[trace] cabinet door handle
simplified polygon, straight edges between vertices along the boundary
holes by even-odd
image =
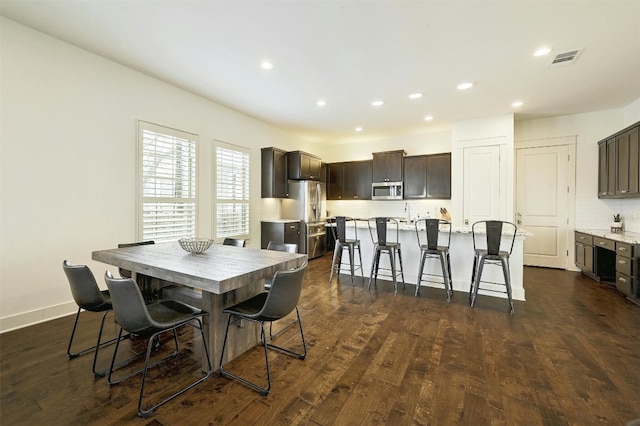
[[[623,265],[626,264],[626,261],[622,260],[619,260],[618,263]]]
[[[622,277],[619,277],[619,281],[626,283],[626,279]]]
[[[625,247],[621,247],[620,246],[619,251],[626,251],[626,248]]]

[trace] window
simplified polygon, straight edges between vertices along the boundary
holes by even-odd
[[[250,159],[250,149],[225,143],[215,140],[216,187],[216,237],[249,237],[249,193]]]
[[[153,240],[157,242],[165,242],[176,241],[181,238],[196,237],[196,152],[197,136],[191,134],[145,122],[139,121],[138,154],[139,185],[138,232],[140,240]]]

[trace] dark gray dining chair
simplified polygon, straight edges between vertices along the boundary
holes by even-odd
[[[478,292],[481,282],[482,275],[485,264],[489,264],[501,266],[504,278],[504,286],[505,286],[511,314],[515,314],[512,296],[512,289],[510,276],[509,259],[512,252],[517,231],[516,225],[510,222],[495,220],[475,222],[472,226],[472,234],[474,250],[474,258],[470,290],[469,295],[471,308],[475,305]],[[488,291],[499,292],[499,290],[484,288],[483,291]],[[501,284],[492,281],[491,284]]]
[[[144,418],[154,412],[157,408],[210,377],[212,370],[209,354],[203,329],[202,319],[207,313],[184,303],[174,300],[159,300],[154,303],[146,305],[139,287],[131,278],[114,278],[108,270],[105,275],[105,279],[112,298],[113,309],[117,323],[120,327],[119,338],[125,331],[134,336],[148,339],[144,367],[117,379],[113,378],[120,341],[117,341],[108,375],[108,381],[110,385],[117,384],[137,374],[142,373],[142,379],[138,403],[138,415]],[[178,391],[143,409],[144,393],[148,369],[163,363],[178,355],[179,351],[177,329],[189,324],[199,330],[202,341],[204,356],[208,367],[203,376],[183,387]],[[151,352],[157,342],[160,334],[172,332],[176,350],[168,356],[150,365]],[[138,356],[135,355],[124,363],[126,364]]]
[[[265,397],[271,390],[271,378],[268,347],[302,360],[306,358],[307,351],[299,311],[297,306],[302,288],[304,275],[307,268],[307,261],[299,267],[291,270],[278,270],[274,276],[271,288],[268,292],[264,292],[223,310],[223,314],[228,314],[228,319],[221,354],[219,371],[221,376],[232,378],[257,391]],[[230,326],[243,320],[260,324],[261,330],[261,344],[264,348],[266,366],[267,386],[263,387],[223,368],[223,364]],[[299,353],[290,349],[268,343],[265,330],[265,323],[276,321],[290,314],[295,310],[301,338],[303,351]]]
[[[96,378],[104,376],[107,370],[97,371],[96,366],[100,348],[115,342],[116,338],[103,342],[101,342],[105,322],[107,315],[112,309],[112,305],[110,295],[107,290],[100,290],[93,274],[87,265],[70,265],[67,260],[63,260],[63,269],[67,277],[71,290],[73,298],[78,307],[71,335],[69,341],[67,352],[69,359],[73,359],[79,356],[94,351],[94,356],[92,368],[93,373]],[[72,345],[82,310],[90,312],[103,312],[96,345],[76,352],[72,352]]]
[[[421,253],[416,288],[415,296],[418,296],[422,282],[441,283],[434,280],[436,274],[424,273],[425,264],[427,259],[435,259],[439,260],[441,271],[442,283],[444,284],[447,301],[450,302],[452,293],[452,281],[450,255],[451,225],[449,221],[438,219],[418,219],[415,223],[415,227],[417,240]],[[442,231],[447,237],[440,240],[439,235]]]
[[[283,252],[293,253],[297,253],[298,249],[298,245],[294,243],[284,243],[272,241],[269,241],[266,250],[278,251]],[[273,334],[273,325],[271,322],[269,326],[269,332],[271,340],[296,323],[297,319],[294,320],[281,329],[277,332]],[[265,277],[265,290],[269,290],[271,288],[273,277]]]
[[[222,244],[225,245],[240,247],[245,247],[247,241],[243,239],[225,238]]]

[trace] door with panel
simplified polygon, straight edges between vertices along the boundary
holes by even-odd
[[[567,269],[569,237],[568,214],[569,192],[569,146],[565,145],[554,146],[522,148],[516,150],[516,223],[533,234],[526,239],[524,245],[524,265],[537,266]]]

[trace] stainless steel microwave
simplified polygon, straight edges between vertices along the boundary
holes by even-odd
[[[403,199],[403,182],[378,182],[372,184],[372,200],[398,200]]]

